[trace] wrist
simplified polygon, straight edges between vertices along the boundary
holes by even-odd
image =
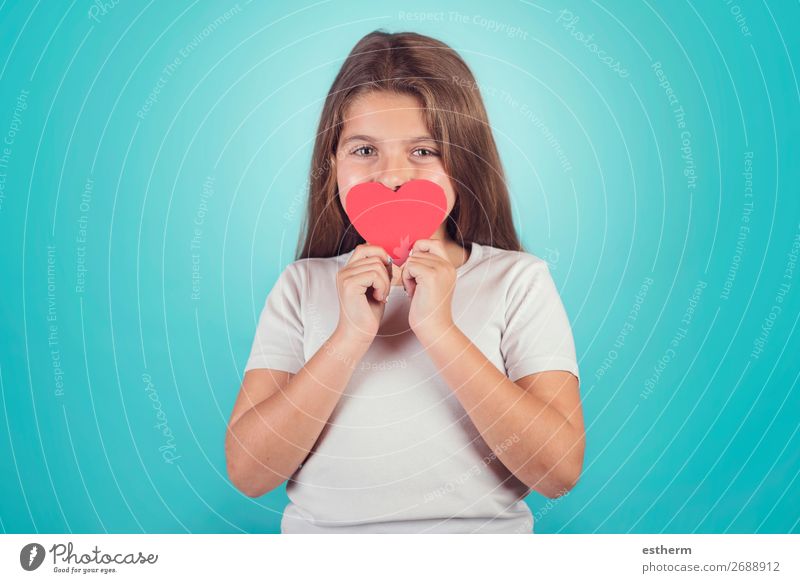
[[[417,326],[412,329],[419,341],[426,347],[436,342],[443,337],[458,329],[452,318],[447,320],[439,322],[426,322],[426,324]]]
[[[335,347],[335,349],[353,358],[361,358],[367,351],[372,343],[373,339],[364,337],[364,335],[359,333],[337,327],[328,339],[326,343]]]

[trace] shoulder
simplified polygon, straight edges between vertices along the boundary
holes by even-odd
[[[516,251],[501,249],[489,246],[481,246],[481,263],[486,269],[481,278],[498,295],[498,299],[504,303],[507,311],[515,311],[524,306],[540,306],[555,303],[560,297],[547,262],[536,254],[525,251]]]
[[[550,275],[547,262],[540,257],[527,251],[518,251],[502,249],[487,245],[481,245],[481,262],[490,271],[511,283],[517,283],[521,280],[525,281],[539,276],[543,273]]]
[[[298,285],[305,287],[313,282],[330,281],[331,276],[335,279],[336,274],[346,262],[352,252],[348,252],[337,256],[327,257],[302,258],[293,261],[287,265],[284,271]]]

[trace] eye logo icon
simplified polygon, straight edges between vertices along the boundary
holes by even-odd
[[[23,547],[20,553],[20,562],[23,569],[27,571],[32,571],[37,569],[43,563],[46,554],[43,546],[36,543],[30,543]]]

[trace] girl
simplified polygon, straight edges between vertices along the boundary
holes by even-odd
[[[376,31],[361,39],[344,62],[325,101],[314,149],[309,198],[299,257],[283,271],[264,304],[239,395],[230,418],[225,445],[229,477],[247,496],[258,497],[286,482],[289,500],[281,521],[282,533],[531,533],[533,516],[523,498],[533,489],[551,499],[565,494],[577,483],[583,462],[584,434],[574,343],[566,314],[545,261],[523,250],[515,232],[503,173],[483,103],[470,70],[454,50],[441,42],[419,34]],[[382,248],[366,243],[352,227],[343,206],[351,186],[373,180],[395,190],[411,179],[427,179],[443,187],[448,202],[446,220],[430,239],[418,240],[401,268]]]

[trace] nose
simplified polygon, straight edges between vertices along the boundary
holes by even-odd
[[[414,174],[415,170],[401,153],[392,153],[383,157],[382,166],[379,170],[376,180],[388,188],[395,191],[399,188],[406,182],[414,178]]]

